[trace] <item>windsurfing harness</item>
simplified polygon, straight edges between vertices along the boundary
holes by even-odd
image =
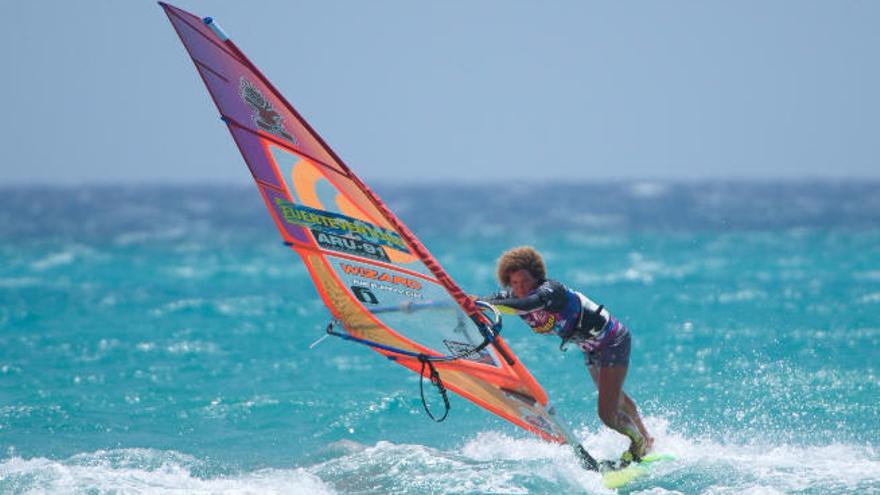
[[[545,392],[497,333],[493,323],[458,286],[414,234],[340,158],[211,18],[200,18],[168,4],[160,3],[185,47],[243,157],[269,213],[284,242],[303,261],[323,303],[338,323],[338,333],[367,346],[393,361],[497,415],[548,440],[577,444],[553,414]],[[285,57],[300,72],[309,71],[306,58]],[[396,160],[394,143],[390,138],[385,159]],[[272,292],[284,294],[284,287],[274,287]]]
[[[549,279],[544,281],[522,298],[515,297],[510,290],[501,290],[486,300],[489,304],[518,315],[537,333],[558,335],[562,340],[561,349],[565,351],[565,347],[570,341],[586,352],[603,348],[623,336],[627,329],[601,305],[596,303],[581,293],[571,289],[557,281]]]

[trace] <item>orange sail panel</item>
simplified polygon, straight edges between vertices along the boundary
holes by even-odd
[[[484,341],[478,326],[487,320],[408,228],[384,205],[378,197],[353,173],[212,20],[200,18],[168,4],[160,3],[186,48],[240,150],[283,240],[302,258],[324,303],[349,335],[389,347],[432,356],[455,355]],[[550,441],[566,442],[566,433],[547,411],[547,395],[499,336],[493,344],[463,358],[434,363],[446,387],[484,408]],[[421,362],[381,349],[376,350],[417,373],[421,373]],[[499,353],[500,349],[512,358],[512,365]]]

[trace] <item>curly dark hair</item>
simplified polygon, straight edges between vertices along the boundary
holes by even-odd
[[[515,272],[521,269],[525,269],[539,282],[543,282],[546,277],[546,272],[545,265],[541,256],[532,246],[520,246],[509,250],[503,253],[499,258],[497,264],[497,277],[502,286],[507,287],[510,285],[510,275]]]

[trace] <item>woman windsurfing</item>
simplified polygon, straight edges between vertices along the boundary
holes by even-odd
[[[572,343],[582,350],[591,376],[598,390],[598,415],[604,424],[630,439],[630,446],[620,459],[625,463],[639,461],[652,447],[654,439],[649,435],[642,422],[636,404],[623,390],[630,358],[631,338],[630,331],[605,309],[582,294],[546,277],[546,269],[541,255],[532,247],[524,246],[505,251],[497,262],[497,277],[504,289],[485,300],[490,304],[519,315],[536,333],[559,335],[562,339],[561,349]]]

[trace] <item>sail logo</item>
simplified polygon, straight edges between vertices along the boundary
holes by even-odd
[[[282,138],[290,142],[295,145],[298,145],[296,138],[285,129],[282,116],[273,108],[270,102],[256,86],[243,77],[240,78],[240,89],[239,93],[242,100],[250,106],[253,111],[252,119],[255,125],[260,129],[268,133]]]
[[[409,252],[404,241],[396,232],[373,225],[363,221],[340,214],[295,204],[280,198],[276,197],[275,202],[286,222],[326,233],[353,237],[377,245],[386,246],[404,252]]]
[[[321,248],[359,256],[386,262],[390,262],[390,259],[381,246],[365,241],[323,232],[314,229],[310,231]]]
[[[418,280],[383,271],[378,270],[360,265],[355,265],[344,263],[339,264],[345,274],[352,275],[364,279],[373,280],[390,284],[398,285],[415,290],[420,290],[423,286]]]

